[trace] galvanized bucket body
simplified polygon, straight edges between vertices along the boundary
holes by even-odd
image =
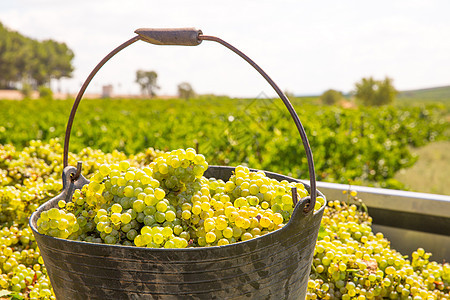
[[[46,266],[57,299],[304,299],[316,241],[324,207],[315,212],[304,213],[304,207],[307,201],[301,201],[296,205],[290,221],[280,230],[243,242],[224,246],[178,249],[159,249],[87,243],[50,237],[37,233],[36,222],[41,212],[55,206],[61,198],[69,199],[75,187],[76,182],[65,188],[63,194],[52,199],[37,209],[30,218],[30,223]],[[206,171],[205,176],[228,180],[234,167],[212,166]],[[297,181],[299,180],[266,171],[267,176],[279,180]]]

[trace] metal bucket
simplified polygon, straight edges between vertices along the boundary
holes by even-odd
[[[292,105],[279,88],[261,68],[238,49],[216,37],[203,35],[201,31],[193,29],[137,29],[136,36],[116,48],[97,65],[85,81],[76,98],[67,125],[64,147],[63,190],[61,194],[42,205],[31,216],[30,225],[45,263],[57,299],[242,299],[304,299],[316,240],[324,208],[313,212],[317,194],[325,198],[316,188],[315,173],[311,150],[303,127]],[[57,202],[62,199],[70,201],[74,190],[79,189],[89,182],[81,174],[81,162],[77,168],[68,165],[68,149],[72,124],[79,103],[89,83],[101,67],[112,57],[120,51],[138,40],[142,40],[154,44],[194,46],[205,40],[218,42],[239,55],[257,70],[275,90],[289,111],[299,131],[307,157],[310,180],[309,184],[304,184],[311,194],[297,202],[290,220],[282,229],[246,241],[223,246],[176,249],[159,249],[88,243],[50,237],[37,232],[36,224],[41,212],[57,206]],[[222,166],[210,166],[204,176],[228,180],[235,168]],[[296,179],[274,173],[265,172],[267,176],[275,179],[300,182]]]
[[[32,214],[30,224],[46,266],[57,299],[252,299],[304,299],[316,241],[324,207],[316,212],[303,212],[308,200],[298,202],[289,222],[281,229],[254,239],[224,246],[177,249],[159,249],[87,243],[51,237],[37,233],[36,223],[41,212],[57,206],[59,199],[69,199],[74,190],[87,182],[81,175],[79,181],[71,182],[69,176],[77,171],[74,167],[67,167],[64,172],[65,187],[62,194],[45,203]],[[205,176],[228,180],[234,167],[212,166],[206,171]],[[295,179],[266,171],[267,176],[278,180],[299,181]]]

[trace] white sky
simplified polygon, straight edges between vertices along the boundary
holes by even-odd
[[[278,0],[181,1],[177,0],[154,1],[146,0],[123,1],[107,0],[1,0],[0,5],[0,22],[12,29],[35,39],[53,39],[66,43],[75,53],[73,78],[61,81],[62,92],[77,92],[83,81],[99,61],[115,47],[134,36],[134,30],[143,27],[195,27],[202,30],[204,34],[218,36],[240,49],[262,67],[282,89],[301,95],[319,94],[330,88],[348,92],[354,88],[354,83],[364,77],[372,76],[379,80],[387,76],[394,78],[394,86],[401,90],[450,85],[450,1],[446,0],[382,0],[374,1],[326,0],[322,1]],[[134,82],[136,69],[155,70],[158,74],[159,94],[175,94],[177,85],[184,80],[192,84],[196,92],[248,97],[255,97],[262,92],[272,95],[271,87],[243,60],[219,44],[205,41],[198,47],[158,46],[139,41],[116,56],[96,75],[87,92],[100,92],[103,84],[113,84],[115,93],[139,93],[139,86]]]

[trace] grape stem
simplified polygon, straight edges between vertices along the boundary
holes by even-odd
[[[312,271],[317,275],[323,280],[326,281],[327,279],[321,274],[317,272],[315,267],[312,263],[311,267]]]

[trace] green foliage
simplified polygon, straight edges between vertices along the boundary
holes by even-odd
[[[52,90],[48,87],[44,86],[40,86],[38,90],[39,92],[39,97],[45,100],[52,100],[53,98],[53,94]]]
[[[32,88],[30,84],[26,83],[25,83],[23,84],[22,85],[21,90],[20,90],[22,94],[24,99],[29,99],[31,98]]]
[[[196,94],[191,85],[187,82],[182,82],[178,86],[177,85],[179,98],[181,98],[187,100],[196,96]]]
[[[160,88],[157,84],[157,73],[154,71],[150,71],[138,70],[136,73],[136,83],[140,84],[141,90],[143,95],[147,95],[152,98],[157,95],[156,94],[156,90]]]
[[[329,105],[333,105],[337,103],[344,98],[342,92],[331,89],[326,91],[320,96],[320,98],[323,104]]]
[[[388,104],[393,103],[397,92],[394,87],[392,83],[392,79],[387,77],[381,81],[375,80],[371,77],[367,78],[363,78],[360,82],[355,83],[355,95],[364,105],[369,106],[379,106]]]
[[[249,100],[216,99],[210,98],[185,102],[179,99],[167,100],[91,100],[81,103],[72,128],[70,150],[76,152],[88,146],[110,152],[116,149],[132,155],[149,147],[164,150],[193,147],[198,140],[200,152],[208,156],[213,165],[234,165],[245,163],[252,167],[276,172],[300,178],[309,178],[306,158],[298,132],[287,111],[280,100],[259,99]],[[318,180],[343,183],[367,183],[384,187],[394,185],[388,181],[398,170],[412,165],[416,160],[408,148],[423,145],[431,141],[449,139],[448,123],[445,119],[446,110],[439,106],[430,105],[425,107],[411,106],[402,108],[387,106],[378,108],[364,107],[350,110],[332,106],[298,105],[294,104],[307,133],[313,153]],[[48,140],[54,137],[63,138],[72,101],[52,101],[51,105],[40,101],[0,101],[0,144],[11,143],[20,148],[32,139]]]
[[[72,61],[74,57],[73,51],[69,49],[65,43],[61,43],[51,40],[38,41],[24,36],[17,32],[10,30],[0,23],[0,88],[14,88],[16,84],[21,82],[28,83],[35,89],[39,86],[49,83],[51,79],[60,79],[64,77],[71,77],[73,70]]]

